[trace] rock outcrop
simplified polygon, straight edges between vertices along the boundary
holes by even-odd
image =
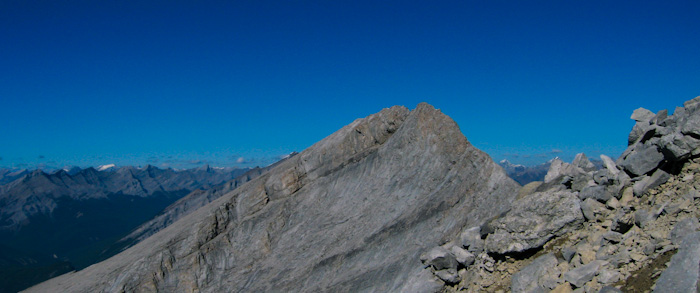
[[[695,292],[698,287],[699,248],[700,186],[700,121],[700,97],[685,103],[670,116],[666,110],[655,114],[642,108],[635,110],[632,116],[636,123],[630,134],[628,148],[616,162],[601,154],[603,168],[597,171],[582,153],[571,164],[554,159],[543,182],[529,184],[523,187],[509,210],[476,226],[463,230],[459,236],[460,246],[476,256],[473,263],[456,266],[454,274],[445,274],[423,259],[425,267],[446,284],[444,290],[449,292],[463,290],[471,292],[509,290],[516,292],[569,292],[575,289],[584,292],[650,292]]]
[[[129,249],[103,262],[32,287],[29,291],[97,292],[146,291],[189,292],[247,291],[252,292],[287,291],[372,291],[385,292],[438,290],[444,283],[421,266],[420,256],[430,248],[449,242],[466,227],[472,227],[508,210],[519,188],[489,156],[473,147],[451,119],[427,104],[420,104],[413,112],[403,107],[393,107],[352,123],[260,176],[204,206]],[[466,249],[450,249],[446,251],[461,267],[474,260]],[[433,264],[448,269],[438,270],[441,277],[458,282],[451,270],[455,263],[441,261]]]
[[[230,181],[207,189],[198,189],[192,192],[168,206],[161,212],[152,219],[142,224],[129,234],[118,241],[115,246],[126,248],[149,237],[159,231],[163,229],[184,216],[204,206],[218,198],[230,192],[245,183],[255,178],[268,171],[290,157],[297,155],[293,152],[290,156],[269,166],[262,168],[257,167],[252,169]]]

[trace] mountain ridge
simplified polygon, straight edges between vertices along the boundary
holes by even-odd
[[[446,240],[449,235],[469,224],[494,216],[506,210],[519,185],[513,181],[484,153],[474,148],[451,119],[427,104],[420,104],[412,111],[402,107],[393,107],[353,122],[266,173],[190,214],[117,256],[83,270],[60,277],[29,289],[51,288],[69,291],[167,290],[172,291],[200,290],[204,292],[225,288],[232,290],[361,290],[369,287],[399,290],[407,286],[425,286],[419,280],[424,277],[418,257],[422,249]],[[295,241],[296,237],[305,237],[303,242]],[[299,268],[290,271],[289,264]]]

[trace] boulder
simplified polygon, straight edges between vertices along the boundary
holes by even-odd
[[[700,137],[700,112],[695,112],[689,116],[681,128],[681,133],[697,137]]]
[[[683,109],[688,113],[692,113],[696,112],[699,107],[700,109],[700,96],[699,96],[695,98],[684,102],[684,106]],[[673,113],[675,115],[679,112],[677,111]]]
[[[593,171],[597,170],[594,164],[588,159],[584,153],[578,153],[575,157],[572,163],[572,165],[581,169],[587,172]]]
[[[621,242],[623,238],[623,234],[614,231],[610,231],[603,234],[603,239],[604,239],[612,243],[617,243]]]
[[[650,145],[641,145],[624,158],[620,164],[627,172],[636,176],[643,175],[657,168],[664,158],[664,155],[660,152],[656,146]]]
[[[481,230],[479,226],[475,226],[477,227],[472,227],[463,231],[459,236],[459,240],[463,247],[467,249],[467,251],[471,252],[476,253],[484,251],[484,241],[481,237]]]
[[[581,209],[584,216],[586,220],[591,221],[595,221],[602,220],[605,216],[606,210],[605,205],[592,198],[588,198],[581,202],[580,205]]]
[[[551,253],[540,256],[512,276],[512,283],[511,288],[512,292],[547,292],[557,286],[557,278],[559,277],[558,262],[554,254]]]
[[[584,221],[579,200],[574,193],[566,191],[556,191],[536,193],[527,198],[515,201],[511,209],[503,216],[488,223],[494,232],[486,237],[486,251],[502,254],[527,250],[540,247],[553,237],[562,235],[580,227]]]
[[[600,157],[600,158],[603,162],[604,167],[611,173],[616,176],[619,172],[619,170],[615,162],[609,157],[605,155],[601,154]]]
[[[630,133],[628,137],[628,146],[643,142],[653,137],[656,131],[656,127],[653,125],[651,125],[647,122],[637,122],[634,126]]]
[[[601,202],[605,203],[612,198],[612,194],[608,193],[604,186],[595,185],[597,186],[589,186],[582,189],[578,196],[582,201],[588,198],[592,198]]]
[[[452,268],[448,268],[450,269],[446,269],[435,271],[435,275],[446,283],[451,285],[452,284],[456,284],[460,282],[461,278],[458,273],[456,269]]]
[[[572,248],[568,247],[566,247],[561,250],[561,251],[563,259],[567,262],[570,262],[573,257],[576,253],[576,250]]]
[[[652,112],[649,110],[641,107],[633,111],[633,113],[630,118],[638,122],[645,122],[648,124],[656,115]]]
[[[671,177],[671,175],[661,169],[657,169],[651,176],[646,176],[641,180],[636,182],[633,186],[634,196],[641,197],[647,190],[655,188],[668,181]]]
[[[602,170],[595,171],[593,174],[593,179],[596,184],[601,185],[610,185],[614,184],[614,182],[617,176],[614,175],[607,170],[606,169],[602,169]]]
[[[665,121],[668,117],[668,110],[664,109],[662,110],[660,110],[650,122],[653,124],[660,125],[665,122]]]
[[[687,159],[695,149],[697,149],[700,145],[700,140],[694,138],[690,136],[683,135],[678,133],[672,133],[661,138],[659,145],[661,151],[667,160],[672,161],[678,161]]]
[[[598,282],[605,285],[613,284],[621,279],[621,274],[615,270],[611,270],[603,269],[598,274]]]
[[[456,245],[451,245],[449,248],[450,253],[454,256],[458,263],[466,267],[473,264],[475,260],[475,255],[460,247]]]
[[[573,178],[574,177],[581,174],[585,174],[586,172],[580,168],[573,165],[564,162],[558,158],[556,158],[551,162],[549,170],[545,176],[544,183],[551,183],[558,180],[563,176],[568,176]]]
[[[572,270],[564,274],[564,280],[570,283],[576,287],[580,288],[586,283],[592,280],[595,276],[599,270],[599,268],[607,263],[604,261],[597,260],[590,263]]]
[[[450,269],[455,269],[458,267],[458,263],[456,259],[452,253],[442,246],[438,246],[421,255],[420,259],[425,266],[432,266],[436,270]]]
[[[670,239],[673,244],[677,245],[681,244],[681,241],[685,236],[695,232],[700,228],[700,224],[698,223],[698,219],[694,217],[686,218],[681,220],[675,224],[670,234]]]
[[[672,257],[668,266],[663,272],[657,281],[654,292],[696,292],[700,289],[698,286],[698,280],[700,277],[700,232],[695,232],[685,237],[682,241],[677,253]]]

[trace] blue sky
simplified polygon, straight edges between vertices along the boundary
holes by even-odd
[[[451,116],[473,144],[498,160],[506,158],[516,163],[533,164],[558,156],[570,160],[575,153],[619,155],[626,146],[626,137],[633,124],[629,117],[634,108],[671,109],[700,94],[700,1],[435,1],[8,1],[0,1],[0,138],[0,166],[73,165],[87,166],[114,163],[123,165],[194,166],[205,163],[222,166],[266,165],[289,152],[302,150],[350,122],[396,104],[412,108],[424,100]]]

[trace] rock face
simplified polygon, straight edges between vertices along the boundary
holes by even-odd
[[[468,142],[451,119],[427,104],[420,104],[415,110],[393,107],[352,123],[267,172],[190,214],[124,252],[84,270],[59,277],[33,287],[28,291],[79,291],[83,292],[160,291],[177,292],[266,291],[372,291],[389,292],[435,289],[438,283],[422,266],[419,256],[430,248],[453,239],[464,228],[474,226],[507,210],[517,193],[519,185],[508,177],[498,165]],[[454,250],[461,255],[467,252]]]
[[[700,289],[697,284],[700,278],[700,232],[695,232],[685,237],[680,246],[678,253],[672,258],[668,268],[662,274],[656,284],[656,288],[653,292],[696,292]]]
[[[125,247],[143,240],[168,226],[177,220],[220,197],[230,192],[241,185],[261,175],[284,161],[283,160],[272,165],[262,168],[256,167],[228,182],[208,189],[198,189],[192,192],[168,206],[155,217],[147,222],[142,224],[128,235],[119,240],[115,245]],[[294,152],[290,157],[296,155]]]
[[[559,192],[536,193],[514,202],[513,207],[506,215],[488,223],[489,227],[493,232],[486,237],[486,251],[502,254],[520,252],[530,249],[540,247],[551,238],[575,230],[583,223],[584,219],[579,200],[575,194],[565,191]]]

